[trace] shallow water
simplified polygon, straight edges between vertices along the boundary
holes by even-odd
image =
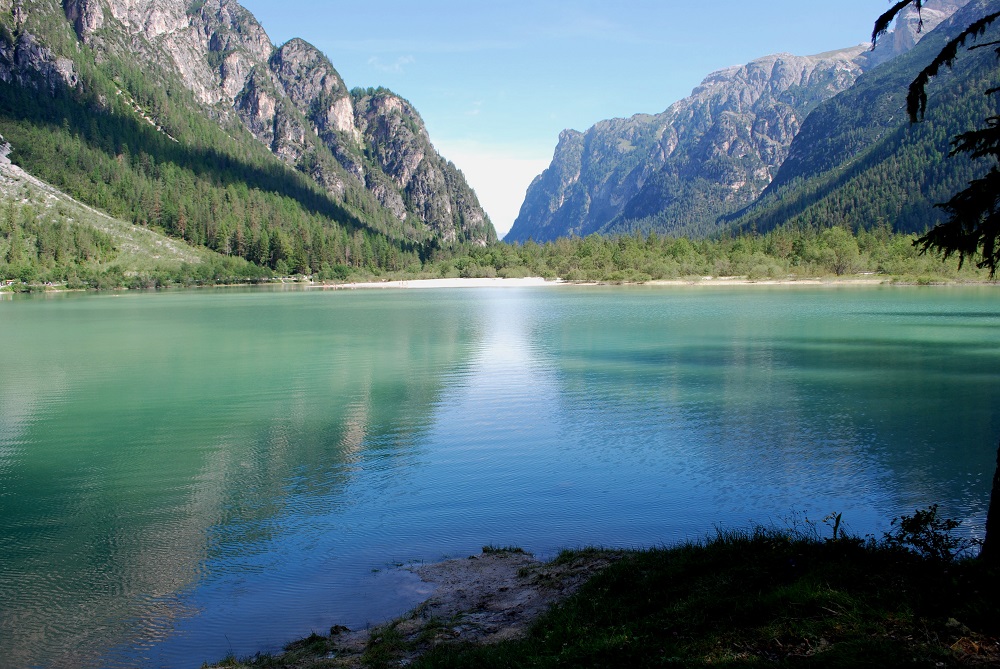
[[[804,525],[837,510],[856,533],[881,532],[892,517],[936,501],[972,535],[981,531],[1000,427],[1000,302],[996,288],[758,288],[560,288],[350,292],[236,290],[39,297],[0,301],[0,656],[13,666],[199,666],[205,660],[277,649],[287,640],[340,623],[355,627],[401,613],[422,594],[415,578],[391,569],[392,565],[471,554],[485,544],[518,545],[545,557],[564,547],[666,544],[753,521]]]

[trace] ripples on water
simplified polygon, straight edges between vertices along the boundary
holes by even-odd
[[[1000,314],[992,288],[927,290],[565,289],[329,293],[234,291],[12,300],[0,308],[0,497],[0,655],[15,666],[199,666],[203,660],[278,648],[287,640],[337,623],[357,627],[400,612],[427,593],[414,575],[390,569],[395,564],[471,554],[484,544],[519,545],[542,556],[585,544],[640,546],[701,537],[720,525],[814,521],[838,510],[858,533],[879,531],[892,516],[938,501],[973,529],[981,527],[994,450]]]

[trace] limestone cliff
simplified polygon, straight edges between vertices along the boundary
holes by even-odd
[[[36,88],[44,88],[53,93],[61,87],[75,87],[78,83],[78,74],[72,60],[57,55],[43,44],[30,32],[24,29],[28,16],[28,9],[25,5],[25,0],[0,0],[0,12],[7,13],[10,17],[10,28],[0,36],[0,81]]]
[[[889,226],[896,231],[921,233],[946,219],[946,213],[934,205],[951,199],[957,190],[987,174],[989,162],[974,160],[963,154],[950,156],[952,138],[973,128],[990,111],[986,91],[996,85],[996,55],[991,49],[963,50],[943,79],[928,86],[927,118],[922,123],[910,124],[905,108],[907,86],[941,50],[947,42],[994,7],[996,0],[973,0],[919,41],[911,50],[870,71],[850,89],[818,106],[809,116],[789,148],[787,158],[764,193],[747,208],[726,219],[736,227],[764,232],[782,225],[809,227],[845,224],[859,229]],[[994,26],[976,42],[989,44],[1000,38],[1000,26]]]
[[[382,90],[356,91],[355,107],[357,128],[379,171],[387,177],[402,195],[410,211],[428,224],[446,241],[453,241],[463,235],[476,241],[487,235],[492,227],[462,175],[453,164],[445,160],[433,149],[424,123],[414,108],[406,101],[390,92]]]
[[[395,225],[380,224],[380,230],[411,240],[468,240],[482,244],[496,238],[494,230],[471,189],[459,172],[443,160],[433,148],[418,114],[402,99],[387,92],[353,95],[328,59],[312,45],[296,38],[276,49],[256,19],[235,0],[62,0],[0,0],[0,23],[8,28],[0,38],[0,80],[52,90],[81,87],[75,59],[88,57],[80,49],[87,49],[99,68],[107,64],[113,73],[124,63],[167,92],[166,105],[190,104],[171,90],[181,85],[191,100],[191,111],[213,119],[232,135],[241,125],[285,164],[304,173],[340,202],[356,207],[361,218],[376,210],[376,219],[395,219]],[[137,115],[183,144],[186,139],[178,128],[161,128],[161,120],[128,90],[128,78],[112,75]],[[65,38],[55,23],[57,16],[66,22]]]
[[[750,201],[765,188],[787,154],[787,149],[808,112],[823,100],[849,87],[862,72],[865,45],[807,58],[785,54],[772,55],[710,74],[691,94],[662,113],[602,121],[584,133],[563,131],[551,167],[533,181],[508,240],[545,240],[568,234],[581,235],[611,230],[614,224],[661,216],[668,219],[653,227],[662,230],[695,232],[701,217],[712,217]]]
[[[904,9],[897,17],[891,32],[879,42],[878,47],[869,56],[871,65],[880,64],[911,50],[923,36],[934,29],[961,8],[968,4],[969,0],[927,0],[919,13],[911,6]]]
[[[924,29],[918,33],[916,13],[904,13],[893,33],[873,53],[864,45],[808,57],[785,54],[772,55],[712,73],[688,96],[659,114],[603,121],[583,133],[570,130],[562,132],[551,165],[530,185],[519,215],[506,239],[510,241],[551,240],[561,236],[655,230],[674,234],[705,235],[717,230],[719,217],[739,209],[753,201],[770,184],[788,155],[790,146],[808,114],[822,102],[851,87],[864,72],[910,49],[920,38],[968,0],[929,0],[924,7]]]
[[[200,0],[185,2],[178,0],[64,0],[65,12],[80,39],[98,51],[120,56],[138,56],[148,63],[174,69],[200,102],[209,105],[223,103],[231,106],[254,66],[267,60],[274,48],[264,30],[252,15],[234,0]]]
[[[351,93],[329,60],[313,46],[300,39],[294,39],[274,51],[266,65],[255,68],[234,104],[245,125],[287,163],[300,165],[306,160],[315,179],[329,190],[342,195],[353,183],[363,187],[401,223],[411,230],[426,231],[445,242],[468,240],[482,244],[495,239],[495,233],[478,200],[459,172],[435,151],[421,117],[407,101],[384,89],[359,89]]]

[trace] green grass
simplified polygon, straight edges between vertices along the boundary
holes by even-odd
[[[708,542],[632,552],[590,580],[577,594],[540,620],[526,639],[487,647],[439,645],[415,663],[415,667],[728,667],[949,667],[975,664],[976,658],[951,649],[994,648],[1000,629],[997,577],[974,559],[954,562],[924,558],[898,547],[853,538],[825,541],[762,529],[722,533]],[[996,664],[999,655],[978,657]]]
[[[720,532],[709,540],[665,548],[613,552],[615,559],[573,595],[536,622],[526,638],[485,646],[438,639],[444,621],[431,620],[417,636],[412,635],[411,617],[400,618],[372,631],[361,665],[373,669],[399,666],[400,658],[426,647],[431,649],[409,665],[421,669],[537,667],[844,667],[1000,667],[1000,576],[995,568],[965,556],[971,543],[951,534],[955,523],[936,518],[936,506],[893,521],[893,530],[879,540],[835,534],[836,539],[820,539],[814,531],[759,529]],[[314,635],[289,647],[285,656],[248,659],[237,666],[325,667],[342,665],[328,654],[336,648],[336,638]],[[597,548],[562,552],[553,562],[569,563],[613,553]]]
[[[370,634],[367,648],[361,659],[363,665],[375,669],[387,669],[388,667],[399,666],[398,658],[404,651],[408,650],[409,645],[403,635],[398,629],[399,621],[398,620],[376,628]]]
[[[484,545],[482,548],[482,553],[487,554],[494,554],[507,553],[514,554],[531,555],[522,548],[517,546]]]

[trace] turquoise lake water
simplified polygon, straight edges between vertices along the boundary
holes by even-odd
[[[401,613],[423,595],[417,578],[392,566],[476,554],[486,544],[517,545],[546,558],[564,547],[665,545],[753,522],[802,525],[838,511],[854,533],[881,533],[895,516],[936,502],[971,535],[981,533],[1000,429],[1000,287],[822,288],[753,286],[728,288],[575,287],[324,292],[228,289],[154,294],[92,294],[0,299],[0,658],[10,667],[199,667],[203,661],[279,648],[289,640],[342,623],[355,628]]]

